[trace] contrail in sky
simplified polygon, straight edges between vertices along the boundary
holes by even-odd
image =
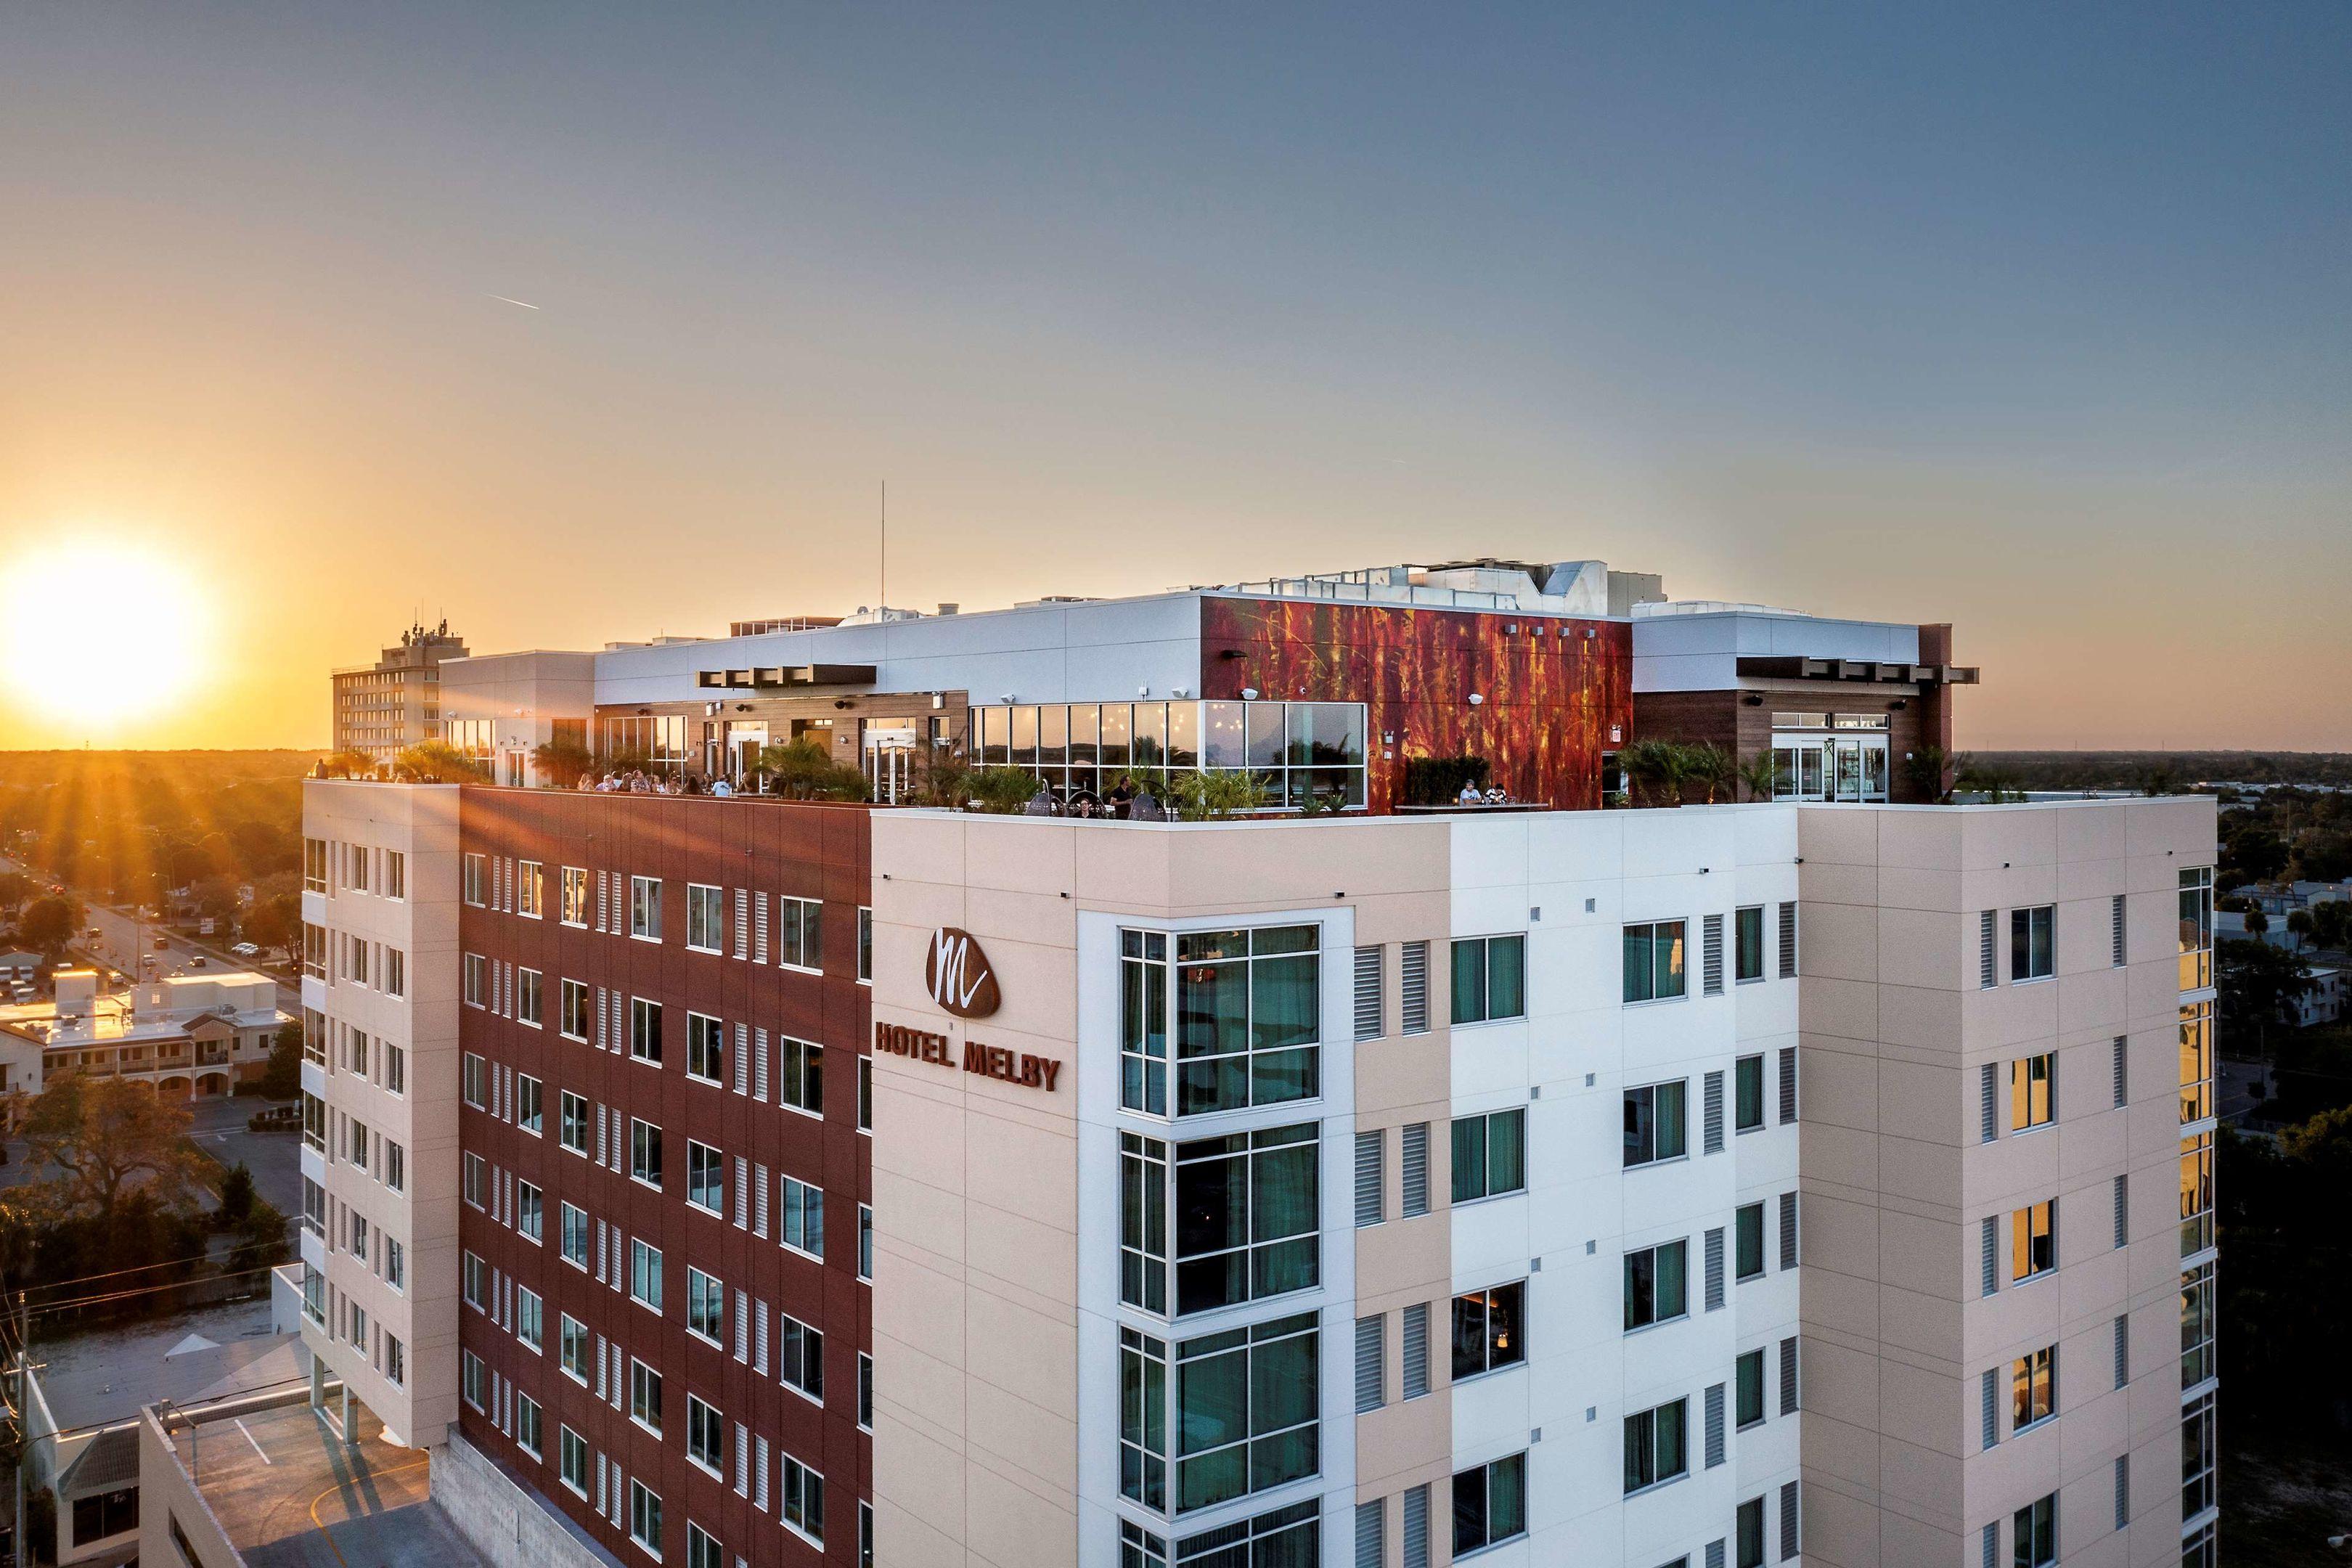
[[[495,300],[522,308],[536,310],[542,309],[534,304],[508,297],[493,294],[488,297]]]

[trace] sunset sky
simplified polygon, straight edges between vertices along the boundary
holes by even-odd
[[[1664,574],[1670,592],[1904,620],[1949,620],[1985,681],[1958,704],[1962,746],[2352,747],[2352,10],[2342,6],[1675,6],[113,5],[14,0],[0,21],[0,612],[48,605],[55,633],[128,620],[121,681],[164,665],[187,685],[158,713],[79,702],[0,625],[0,746],[323,744],[329,666],[367,662],[415,616],[448,619],[479,651],[722,630],[730,617],[847,610],[876,598],[877,487],[889,482],[891,603],[990,605],[1468,553],[1583,558]]]

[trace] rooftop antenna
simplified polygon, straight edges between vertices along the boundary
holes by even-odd
[[[880,531],[878,553],[879,595],[877,610],[887,611],[887,479],[881,481],[880,493]],[[886,618],[877,614],[877,619]]]

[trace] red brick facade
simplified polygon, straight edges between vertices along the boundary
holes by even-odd
[[[769,801],[470,789],[463,793],[461,843],[483,861],[484,901],[463,910],[461,948],[482,960],[483,1005],[461,1007],[461,1042],[488,1065],[484,1109],[461,1109],[461,1146],[485,1193],[461,1208],[461,1246],[496,1272],[487,1311],[460,1305],[460,1343],[494,1374],[481,1407],[466,1401],[460,1427],[625,1562],[644,1561],[630,1537],[627,1483],[613,1484],[601,1519],[595,1503],[604,1460],[661,1497],[664,1560],[687,1564],[689,1521],[716,1541],[723,1565],[857,1562],[860,1500],[870,1497],[871,1436],[859,1428],[860,1351],[870,1351],[870,1288],[859,1279],[859,1206],[870,1201],[869,1139],[860,1131],[860,1053],[871,1028],[868,987],[859,983],[859,907],[866,899],[869,836],[865,807]],[[780,1521],[785,1455],[824,1477],[823,1553]],[[782,1384],[782,1312],[823,1331],[823,1404]],[[823,1261],[783,1247],[782,1177],[823,1188]],[[781,1107],[784,1037],[822,1046],[822,1116]],[[781,964],[783,899],[821,900],[821,973]],[[724,1284],[725,1317],[717,1345],[688,1332],[689,1265]],[[718,1215],[688,1203],[689,1138],[720,1151],[724,1182]],[[688,1013],[719,1018],[726,1058],[717,1084],[688,1076]],[[718,1409],[724,1443],[717,1476],[688,1459],[688,1394]],[[688,884],[721,889],[718,953],[688,950]],[[633,1301],[626,1279],[632,1237],[661,1248],[661,1312]],[[661,1434],[631,1419],[630,1359],[662,1374]],[[583,1322],[604,1363],[582,1384],[562,1368],[564,1314]],[[659,879],[660,942],[629,935],[630,878]],[[632,1179],[631,1121],[662,1129],[661,1188]],[[631,1057],[632,999],[662,1005],[658,1066]],[[592,1454],[585,1498],[562,1484],[562,1427],[579,1432]],[[539,1458],[519,1446],[509,1383],[545,1412]],[[542,1349],[535,1354],[516,1333],[516,1287],[543,1299]],[[562,1034],[564,979],[583,983],[592,1015],[584,1041]],[[534,1246],[516,1227],[518,1180],[542,1190],[542,1240]],[[564,1090],[587,1100],[585,1156],[560,1144]],[[515,1125],[518,1074],[541,1080],[541,1136]],[[587,1214],[585,1269],[562,1258],[564,1205]],[[584,926],[562,921],[564,867],[587,871]],[[543,868],[542,914],[530,919],[516,890],[530,860]],[[522,1021],[522,970],[540,973],[542,1026]],[[737,1052],[739,1025],[746,1043],[769,1038],[762,1084],[755,1047]],[[617,1396],[609,1346],[621,1351]]]

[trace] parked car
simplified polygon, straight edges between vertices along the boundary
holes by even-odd
[[[257,944],[248,942],[236,943],[232,947],[231,952],[237,956],[249,959],[257,958],[261,951]]]

